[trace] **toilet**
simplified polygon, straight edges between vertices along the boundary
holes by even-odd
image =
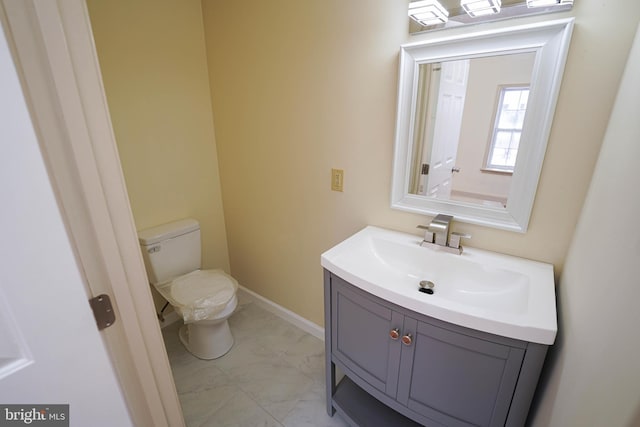
[[[179,339],[187,350],[195,356],[202,359],[213,359],[223,356],[231,349],[234,340],[227,320],[237,307],[237,281],[222,270],[201,270],[201,244],[199,223],[193,219],[184,219],[139,231],[138,236],[148,277],[151,284],[173,307],[186,323],[179,330]]]

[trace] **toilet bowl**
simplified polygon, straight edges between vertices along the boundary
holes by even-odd
[[[234,340],[227,320],[237,307],[237,281],[222,270],[200,270],[200,225],[194,219],[186,219],[139,231],[138,235],[150,283],[173,307],[182,318],[185,324],[179,329],[179,338],[186,349],[195,356],[202,359],[214,359],[222,356],[230,350]]]
[[[227,320],[235,310],[237,306],[237,298],[235,294],[232,299],[221,312],[208,318],[183,325],[179,330],[179,339],[187,350],[198,358],[205,359],[215,359],[221,357],[229,351],[235,342]]]

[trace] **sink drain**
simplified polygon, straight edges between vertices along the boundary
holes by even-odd
[[[433,282],[426,280],[421,280],[419,284],[420,286],[419,291],[428,294],[432,294],[434,293],[434,289],[433,289],[435,285]]]

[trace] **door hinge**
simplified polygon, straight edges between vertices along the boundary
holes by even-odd
[[[429,173],[429,164],[425,163],[423,163],[421,169],[421,175],[428,175]]]
[[[116,319],[109,295],[103,294],[89,300],[90,305],[93,311],[96,322],[99,330],[102,330],[110,326],[114,323]]]

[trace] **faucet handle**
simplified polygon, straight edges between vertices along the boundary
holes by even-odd
[[[462,238],[465,238],[470,239],[471,235],[463,233],[456,232],[452,232],[450,236],[449,245],[449,247],[456,248],[460,248],[460,242]]]
[[[429,225],[429,231],[434,232],[434,240],[435,244],[442,246],[449,246],[450,229],[453,216],[441,214],[439,214],[434,217]]]
[[[429,226],[422,225],[418,225],[417,228],[424,230],[424,238],[423,240],[429,243],[434,243],[434,232],[430,230]]]

